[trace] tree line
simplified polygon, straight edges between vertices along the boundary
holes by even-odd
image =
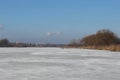
[[[11,42],[7,39],[0,39],[0,47],[33,47],[38,46],[34,43],[21,43],[15,42]]]
[[[73,39],[67,46],[73,47],[89,46],[95,46],[95,47],[99,46],[103,46],[116,45],[120,45],[120,38],[113,32],[107,29],[103,29],[98,31],[94,34],[93,34],[86,36],[79,40],[77,40]],[[66,46],[65,44],[42,44],[28,43],[21,43],[11,42],[7,39],[0,39],[0,47],[57,47]]]
[[[29,43],[15,42],[11,42],[7,39],[0,39],[0,47],[57,47],[66,46],[63,44],[47,44],[49,43],[43,44],[39,44],[33,43]]]
[[[92,34],[84,37],[80,40],[72,40],[69,45],[70,46],[77,46],[75,47],[80,46],[103,46],[116,45],[120,44],[120,38],[113,32],[107,29],[103,29],[98,31],[94,34]]]

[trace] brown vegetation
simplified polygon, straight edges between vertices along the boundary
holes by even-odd
[[[78,48],[88,49],[92,49],[105,50],[116,51],[120,51],[120,45],[111,45],[107,46],[82,46]]]
[[[89,35],[83,38],[79,41],[74,41],[76,40],[72,41],[72,44],[71,42],[69,46],[74,47],[86,48],[93,49],[107,50],[116,51],[120,51],[120,38],[117,37],[116,34],[109,30],[105,29],[101,30],[100,30],[95,34]]]

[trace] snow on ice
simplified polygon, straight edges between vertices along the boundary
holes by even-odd
[[[97,50],[79,49],[71,49],[51,48],[0,48],[0,80],[120,80],[120,52],[116,52],[104,51]]]

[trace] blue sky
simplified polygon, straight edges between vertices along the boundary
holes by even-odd
[[[116,33],[118,35],[120,35],[120,0],[0,0],[0,37],[3,38],[7,38],[12,41],[19,42],[26,42],[45,43],[67,43],[72,39],[81,38],[86,35],[89,34],[95,33],[97,30],[104,29],[109,29]]]

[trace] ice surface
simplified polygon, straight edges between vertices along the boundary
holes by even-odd
[[[120,80],[120,52],[116,52],[104,51],[96,50],[78,49],[71,49],[51,48],[0,48],[0,80]]]

